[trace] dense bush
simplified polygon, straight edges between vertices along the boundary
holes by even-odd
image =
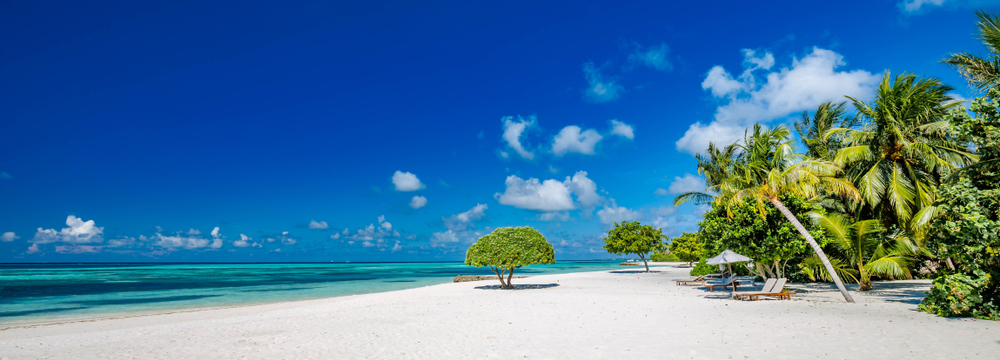
[[[706,264],[706,259],[702,258],[698,262],[690,272],[690,276],[698,276],[717,273],[721,272],[717,265],[710,265]]]
[[[677,262],[682,261],[674,254],[670,252],[658,252],[650,255],[650,260],[656,262]]]
[[[812,254],[811,247],[788,220],[773,206],[758,207],[751,203],[745,203],[727,209],[725,206],[717,205],[704,214],[704,218],[700,224],[701,231],[700,235],[707,257],[713,256],[727,249],[751,258],[758,267],[756,272],[763,277],[785,277],[786,269],[797,270],[799,261]],[[823,213],[821,208],[798,197],[784,195],[779,198],[807,229],[821,246],[825,245],[828,241],[821,227],[814,225],[807,213],[814,212]]]
[[[674,254],[678,260],[690,263],[697,261],[704,256],[705,250],[699,241],[698,234],[684,232],[682,235],[672,240],[669,246],[671,254]]]
[[[983,292],[988,289],[990,282],[990,277],[981,271],[971,277],[961,273],[941,276],[936,279],[931,290],[920,305],[920,310],[946,317],[972,317],[995,320],[1000,319],[1000,309],[997,304],[984,297]]]
[[[525,266],[536,264],[551,264],[555,263],[553,246],[536,230],[530,227],[501,227],[496,229],[491,233],[482,237],[468,249],[465,264],[470,266],[481,267],[489,267],[498,277],[503,288],[512,288],[511,280],[515,269]],[[507,276],[506,282],[504,278],[505,272]]]

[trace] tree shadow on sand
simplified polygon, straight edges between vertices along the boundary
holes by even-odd
[[[552,288],[560,285],[555,283],[551,283],[549,284],[514,284],[512,289],[504,289],[499,285],[488,285],[475,287],[475,289],[486,290],[522,290],[541,289]]]
[[[659,273],[660,271],[655,270],[651,270],[648,272],[644,270],[613,270],[609,272],[615,274],[631,274],[652,273]]]

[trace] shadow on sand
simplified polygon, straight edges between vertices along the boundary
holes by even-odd
[[[632,274],[647,273],[644,269],[642,270],[614,270],[610,271],[610,273],[617,274]],[[661,271],[653,270],[651,269],[648,273],[658,273]]]
[[[553,283],[548,284],[514,284],[512,289],[504,289],[499,285],[491,285],[481,286],[475,287],[475,289],[486,290],[521,290],[542,289],[551,288],[559,286],[559,284]]]

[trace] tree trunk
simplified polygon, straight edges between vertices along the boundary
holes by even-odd
[[[513,287],[512,282],[511,282],[514,271],[514,267],[509,270],[507,282],[507,288],[512,289]]]
[[[644,254],[639,254],[641,260],[642,259],[643,261],[645,266],[646,272],[649,272],[649,269],[648,264],[644,256]]]
[[[498,268],[490,267],[491,270],[498,276],[499,280],[501,283],[502,288],[507,288],[507,284],[504,282],[503,273],[502,271],[497,271],[499,270]]]
[[[810,245],[821,260],[833,281],[847,302],[851,303],[855,302],[849,293],[846,289],[839,276],[834,269],[822,249],[811,235],[790,211],[776,198],[769,199],[803,236]]]

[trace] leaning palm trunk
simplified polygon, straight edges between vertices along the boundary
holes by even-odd
[[[770,200],[804,237],[813,249],[822,262],[833,281],[847,302],[851,303],[855,302],[847,290],[831,264],[822,249],[811,235],[790,211],[785,207],[781,201],[776,198],[771,198]]]

